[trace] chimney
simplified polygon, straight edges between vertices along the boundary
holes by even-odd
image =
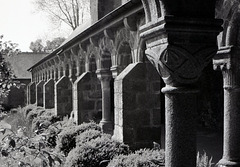
[[[116,8],[120,6],[121,6],[122,2],[121,0],[91,0],[90,3],[90,8],[91,20],[91,24],[93,24],[106,15],[112,11]]]

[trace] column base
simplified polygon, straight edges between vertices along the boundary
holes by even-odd
[[[112,121],[106,121],[102,120],[101,122],[100,120],[100,125],[103,132],[108,134],[113,135],[113,125]]]
[[[240,167],[240,162],[236,162],[223,159],[222,159],[218,162],[217,166],[218,164],[218,167]]]

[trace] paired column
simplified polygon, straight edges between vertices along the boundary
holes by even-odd
[[[165,115],[166,123],[165,127],[166,129],[165,148],[166,146],[165,159],[166,163],[165,166],[174,167],[181,166],[192,167],[196,166],[196,130],[197,96],[198,90],[190,85],[174,86],[168,85],[161,90],[165,95]]]
[[[113,124],[111,116],[111,82],[112,78],[111,71],[109,70],[96,70],[97,76],[101,83],[102,95],[102,119],[100,122],[100,124],[104,133],[112,134],[113,132]]]
[[[239,144],[240,136],[240,100],[239,102],[240,96],[240,70],[239,66],[240,60],[240,49],[232,47],[224,47],[220,48],[217,54],[213,60],[214,69],[216,70],[218,69],[222,71],[223,77],[224,101],[224,138],[223,155],[222,159],[218,162],[219,167],[240,167],[240,142]]]
[[[104,133],[113,134],[113,123],[111,109],[111,90],[112,72],[110,71],[111,65],[111,56],[109,52],[103,49],[101,50],[100,51],[100,59],[99,61],[98,68],[96,71],[97,76],[101,83],[102,95],[102,119],[100,122],[100,124]]]
[[[190,10],[187,6],[183,5],[179,8],[178,4],[184,4],[185,0],[179,0],[177,4],[175,0],[160,1],[161,5],[154,1],[142,0],[144,6],[146,18],[146,24],[140,28],[140,37],[146,41],[146,55],[150,61],[155,67],[161,76],[166,85],[167,86],[161,90],[165,95],[165,113],[166,125],[165,166],[170,167],[177,167],[181,166],[188,167],[192,167],[196,166],[196,116],[197,110],[196,106],[197,102],[197,93],[198,91],[195,85],[203,70],[210,62],[212,58],[217,52],[217,48],[216,41],[218,33],[222,30],[221,25],[223,21],[214,19],[214,5],[216,4],[211,1],[189,1],[189,5],[192,6]],[[207,9],[202,12],[201,7]],[[209,8],[203,7],[205,6],[209,6]]]

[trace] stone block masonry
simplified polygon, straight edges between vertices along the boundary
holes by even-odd
[[[102,115],[102,108],[101,104],[102,98],[100,82],[97,77],[95,73],[89,72],[85,72],[76,80],[73,86],[73,107],[74,119],[77,124],[80,124],[84,122],[88,122],[92,120],[99,123],[101,119]]]
[[[72,83],[67,76],[62,76],[55,84],[55,111],[56,115],[61,116],[66,116],[67,114],[69,117],[72,110]]]
[[[37,106],[39,106],[43,107],[43,86],[45,82],[44,81],[40,81],[36,86],[37,91],[36,94]]]
[[[44,108],[48,109],[53,108],[54,108],[54,81],[53,79],[49,79],[43,86],[43,94]]]
[[[161,117],[160,102],[160,84],[157,92],[156,87],[152,87],[153,83],[160,83],[160,77],[159,76],[153,66],[148,62],[144,63],[140,63],[130,64],[115,80],[114,86],[115,106],[115,125],[113,138],[123,141],[125,143],[129,144],[132,148],[136,149],[143,146],[147,147],[151,147],[154,141],[160,143],[161,137],[159,132],[161,132]],[[145,132],[149,132],[147,136]]]

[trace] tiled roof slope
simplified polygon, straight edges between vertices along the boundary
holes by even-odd
[[[20,79],[24,79],[31,78],[31,73],[26,70],[28,69],[35,64],[48,55],[46,54],[48,53],[42,53],[26,52],[22,52],[18,54],[10,57],[5,57],[5,60],[9,62],[11,65],[12,70],[13,70],[16,77]]]

